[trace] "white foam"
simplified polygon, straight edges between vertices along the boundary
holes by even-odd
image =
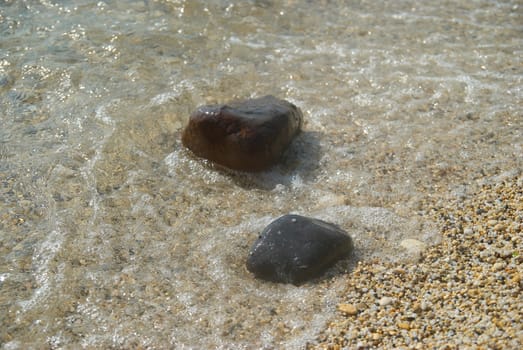
[[[96,118],[111,126],[114,126],[115,122],[108,112],[107,108],[118,103],[119,101],[120,100],[115,100],[110,103],[111,104],[105,105],[101,105],[96,109],[95,114],[95,118]]]
[[[0,276],[0,283],[4,282],[5,280],[9,278],[11,274],[9,273],[1,273]]]
[[[48,233],[46,237],[36,248],[33,258],[33,263],[36,268],[34,275],[34,277],[39,286],[39,287],[35,289],[30,299],[21,301],[18,303],[22,306],[22,311],[25,312],[44,302],[48,296],[51,289],[56,288],[59,284],[59,279],[60,273],[54,274],[51,270],[50,263],[60,250],[64,240],[64,234],[54,229],[52,232]]]

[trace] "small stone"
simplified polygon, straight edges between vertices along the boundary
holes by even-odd
[[[494,229],[494,230],[499,232],[504,230],[506,226],[502,223],[499,223],[495,225],[493,229]]]
[[[508,258],[512,256],[512,251],[509,249],[502,249],[498,251],[498,252],[500,256],[500,257],[504,258]]]
[[[300,131],[303,117],[300,109],[289,102],[270,96],[218,105],[210,105],[199,107],[190,117],[189,122],[182,135],[182,143],[199,157],[205,158],[228,168],[244,171],[262,171],[274,165],[280,158],[295,136]]]
[[[410,324],[407,322],[400,322],[397,324],[400,329],[409,330],[410,330]]]
[[[503,269],[504,269],[505,265],[505,263],[503,262],[499,262],[495,263],[492,267],[492,270],[495,271],[499,271]]]
[[[341,312],[351,316],[355,315],[358,313],[358,309],[352,304],[339,304],[338,306],[338,310],[341,311]]]
[[[358,311],[364,310],[368,308],[368,305],[364,303],[361,302],[357,304],[356,307]]]
[[[521,275],[520,273],[516,273],[512,276],[511,281],[514,284],[519,284],[522,279]]]
[[[276,282],[297,284],[318,276],[337,261],[351,252],[353,248],[352,240],[346,232],[335,225],[321,220],[295,215],[284,215],[271,223],[264,229],[258,239],[251,248],[247,261],[247,269],[259,278]]]
[[[417,302],[413,304],[412,308],[414,312],[418,314],[422,312],[422,310],[421,303]]]
[[[463,233],[466,235],[472,235],[473,233],[473,232],[472,228],[468,227],[464,229]]]
[[[394,299],[390,297],[382,297],[378,302],[380,306],[386,306],[392,304],[394,301]]]

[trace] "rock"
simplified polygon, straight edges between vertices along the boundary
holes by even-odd
[[[210,105],[199,107],[191,116],[182,136],[182,143],[196,155],[232,169],[246,171],[262,171],[272,166],[277,162],[296,134],[300,132],[303,116],[299,108],[284,100],[269,95],[264,97],[226,104],[218,105]]]
[[[275,282],[299,284],[319,275],[341,258],[349,254],[353,248],[352,240],[347,233],[335,225],[321,220],[295,215],[284,215],[271,223],[264,229],[258,239],[251,248],[247,261],[247,269],[259,278]]]

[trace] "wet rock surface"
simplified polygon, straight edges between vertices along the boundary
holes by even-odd
[[[343,230],[333,224],[320,220],[297,215],[284,215],[271,223],[263,230],[260,236],[251,248],[247,261],[247,269],[258,278],[275,282],[299,284],[318,276],[342,257],[347,256],[353,249],[352,238]]]
[[[296,134],[300,131],[303,117],[300,109],[287,101],[269,95],[264,97],[225,104],[215,105],[208,105],[200,107],[191,115],[189,122],[182,135],[182,143],[198,156],[235,170],[248,171],[261,171],[269,168],[277,162]]]

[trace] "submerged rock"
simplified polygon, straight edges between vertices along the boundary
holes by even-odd
[[[352,240],[346,232],[335,225],[321,220],[295,215],[284,215],[271,223],[263,230],[259,238],[251,248],[247,261],[247,269],[259,278],[276,282],[290,283],[297,284],[318,276],[337,261],[351,252],[353,248]]]
[[[246,171],[260,171],[268,168],[277,162],[296,134],[300,131],[303,117],[299,108],[284,100],[269,95],[264,97],[220,105],[210,105],[199,107],[191,116],[189,122],[182,135],[182,143],[199,157],[205,158],[231,169]]]

